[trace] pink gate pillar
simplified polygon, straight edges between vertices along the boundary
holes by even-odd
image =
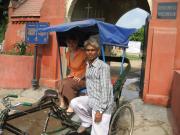
[[[161,105],[165,106],[169,105],[170,95],[173,78],[173,75],[175,68],[180,68],[180,63],[176,63],[177,59],[179,59],[180,53],[177,49],[179,45],[177,44],[178,38],[179,37],[180,39],[180,35],[178,33],[178,28],[180,24],[180,20],[179,22],[180,16],[180,5],[179,7],[180,1],[176,0],[154,0],[153,2],[153,6],[152,17],[150,21],[149,27],[148,40],[147,54],[145,74],[144,87],[143,99],[145,103],[149,103]],[[161,19],[157,16],[160,15]],[[165,18],[168,17],[169,19]]]
[[[59,59],[57,41],[56,34],[57,33],[53,32],[51,33],[50,34],[50,40],[48,45],[45,45],[40,48],[38,53],[39,61],[38,60],[39,64],[38,73],[40,86],[42,86],[56,88],[58,84],[58,81],[63,78],[60,78],[60,74]],[[41,17],[40,22],[49,22],[51,27],[53,25],[58,25],[64,23],[65,19],[65,0],[52,0],[54,1],[46,0],[41,11]]]

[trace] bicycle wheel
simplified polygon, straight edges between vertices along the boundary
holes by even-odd
[[[131,107],[130,104],[125,104],[121,106],[117,109],[112,117],[110,124],[109,133],[109,135],[132,135],[133,131],[134,123],[134,115]]]

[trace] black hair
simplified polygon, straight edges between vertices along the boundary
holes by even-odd
[[[66,36],[66,41],[69,40],[78,41],[79,39],[77,35],[73,33],[69,34]]]

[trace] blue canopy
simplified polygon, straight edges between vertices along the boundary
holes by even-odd
[[[82,41],[86,40],[89,36],[99,34],[99,40],[101,45],[110,45],[122,47],[127,48],[129,40],[128,41],[129,36],[135,32],[136,32],[136,29],[131,29],[119,27],[115,25],[108,23],[107,23],[93,19],[89,19],[87,20],[71,22],[55,26],[51,26],[46,28],[41,29],[38,31],[47,32],[54,32],[54,30],[57,34],[57,39],[59,44],[64,44],[65,46],[64,40],[67,35],[71,33],[76,33],[76,35],[78,35]]]

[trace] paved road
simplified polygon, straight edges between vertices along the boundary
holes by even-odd
[[[126,82],[123,88],[122,95],[123,98],[132,102],[130,103],[132,104],[135,117],[135,121],[134,134],[132,135],[172,135],[171,120],[171,113],[170,108],[167,108],[159,106],[144,104],[141,98],[139,98],[139,90],[138,85],[139,81],[140,67],[141,63],[139,62],[135,62],[134,67],[131,71],[129,78]],[[30,135],[38,135],[41,133],[43,124],[45,120],[45,117],[47,113],[47,110],[45,110],[40,112],[32,114],[27,117],[24,117],[21,119],[16,120],[11,123],[13,123],[26,131],[29,131]],[[15,93],[19,95],[19,98],[14,100],[13,103],[21,101],[25,101],[34,103],[38,101],[42,96],[46,88],[40,88],[36,90],[30,89],[1,89],[0,87],[0,98],[1,98],[10,93]],[[6,135],[10,135],[12,134],[6,133]],[[1,110],[2,109],[2,105],[0,105]],[[51,125],[56,124],[55,122]]]
[[[142,100],[138,97],[138,92],[136,87],[137,86],[132,83],[136,83],[136,79],[129,79],[126,83],[126,85],[124,86],[122,94],[124,98],[130,100],[133,107],[135,117],[135,121],[134,134],[132,135],[172,135],[171,127],[170,122],[170,109],[168,108],[152,105],[144,104]],[[45,114],[47,114],[46,110],[43,111],[38,113],[36,113],[22,119],[12,122],[18,124],[22,128],[27,131],[31,132],[32,135],[36,135],[40,134],[42,127],[43,124],[45,119]],[[47,88],[41,88],[37,90],[29,89],[23,90],[15,89],[17,90],[12,90],[0,89],[0,98],[1,98],[9,93],[15,93],[19,95],[19,98],[12,102],[26,101],[34,103],[43,95],[44,91]]]
[[[133,79],[128,79],[125,84],[123,89],[122,96],[127,99],[130,100],[133,107],[135,117],[135,121],[134,134],[132,135],[172,135],[172,130],[171,123],[172,119],[171,116],[171,112],[170,108],[163,107],[154,105],[146,104],[145,105],[141,98],[139,98],[139,94],[138,93],[139,89],[136,84],[139,82],[138,78],[131,78]]]

